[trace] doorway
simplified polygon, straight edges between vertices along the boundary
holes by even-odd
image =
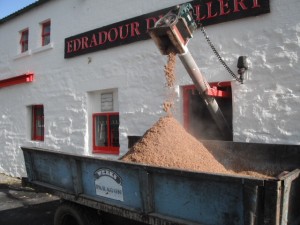
[[[183,86],[183,104],[184,126],[187,131],[197,139],[202,140],[219,140],[232,141],[232,138],[225,138],[220,131],[213,119],[204,101],[199,93],[196,89],[194,85]],[[232,101],[231,82],[216,82],[209,84],[213,90],[210,94],[214,96],[227,122],[232,130]],[[232,137],[232,134],[228,136]]]

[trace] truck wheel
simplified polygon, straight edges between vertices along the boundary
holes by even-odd
[[[87,208],[74,203],[68,202],[63,202],[57,209],[55,213],[54,220],[54,225],[100,225],[102,224],[99,214],[98,216],[95,210],[91,208]]]

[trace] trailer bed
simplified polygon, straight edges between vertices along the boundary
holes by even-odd
[[[239,152],[257,151],[254,149],[263,149],[256,154],[274,159],[274,164],[280,164],[281,169],[290,169],[281,177],[267,179],[236,175],[224,175],[164,168],[132,163],[127,163],[117,160],[108,160],[85,156],[74,155],[50,150],[28,147],[22,147],[28,176],[28,182],[37,188],[45,188],[63,199],[126,218],[150,224],[190,224],[213,225],[253,225],[257,224],[276,225],[296,225],[300,223],[300,208],[297,204],[300,198],[299,163],[300,152],[299,147],[274,145],[270,151],[270,146],[239,144],[244,147]],[[286,157],[280,157],[282,162],[278,161],[279,155],[276,149],[281,147]],[[222,143],[224,148],[228,151],[236,144],[230,143]],[[291,156],[290,162],[286,161]],[[209,142],[213,146],[217,144]],[[273,157],[276,151],[277,157]]]

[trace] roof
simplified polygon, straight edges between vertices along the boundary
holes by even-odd
[[[0,25],[20,15],[26,13],[34,8],[36,8],[36,7],[52,0],[39,0],[35,2],[15,12],[1,19],[0,20]]]

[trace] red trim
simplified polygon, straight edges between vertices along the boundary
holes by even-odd
[[[21,32],[21,34],[20,45],[21,43],[21,53],[26,52],[28,49],[28,44],[29,34],[29,30],[27,29]],[[25,40],[23,39],[26,38]]]
[[[112,138],[113,138],[110,128],[111,130],[110,123],[110,116],[115,115],[119,115],[119,113],[117,112],[113,112],[109,113],[97,113],[93,114],[93,153],[111,154],[115,154],[118,155],[120,147],[115,147],[111,146]],[[108,138],[107,136],[108,142],[108,146],[96,146],[96,142],[95,125],[95,120],[96,116],[102,116],[107,116],[107,128]]]
[[[231,93],[229,92],[224,91],[220,90],[219,91],[215,85],[214,87],[213,87],[209,89],[207,89],[206,94],[209,96],[224,98],[229,98],[231,97]]]
[[[209,96],[224,98],[231,98],[231,92],[220,90],[221,87],[226,87],[231,86],[231,83],[229,82],[214,82],[209,84],[211,88],[207,89],[206,94]]]
[[[30,73],[32,72],[21,75],[5,79],[1,80],[0,81],[0,88],[6,87],[19,84],[31,82],[34,80],[34,73]]]
[[[189,91],[192,90],[197,91],[195,85],[187,85],[182,87],[183,89],[183,124],[185,129],[187,129],[190,127],[189,108],[190,101],[189,96]],[[207,90],[206,94],[210,95],[210,96],[226,98],[231,98],[232,96],[231,92],[221,91],[223,90],[218,90],[218,87],[229,87],[231,86],[231,82],[230,81],[226,81],[224,82],[215,82],[209,83],[209,84],[211,88]]]
[[[193,90],[196,89],[195,86],[196,85],[185,85],[187,86],[183,86],[183,90],[187,90],[185,91],[189,90]]]
[[[51,32],[51,21],[48,21],[42,24],[42,46],[44,46],[48,44],[50,43],[45,43],[45,38],[49,36],[50,36]],[[45,32],[46,27],[48,27],[48,25],[50,30],[49,32]]]
[[[37,110],[38,108],[42,108],[43,110],[43,105],[34,105],[32,109],[33,109],[33,135],[32,140],[44,141],[44,115],[40,116],[37,116]],[[42,135],[38,135],[37,132],[37,121],[42,121],[43,126],[42,129]]]

